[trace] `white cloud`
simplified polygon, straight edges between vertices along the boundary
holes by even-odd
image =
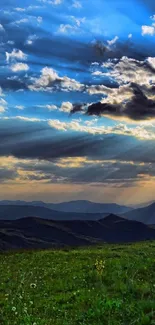
[[[56,110],[59,108],[55,105],[51,105],[47,104],[48,105],[37,105],[36,107],[48,109],[50,111]]]
[[[87,20],[86,19],[85,17],[81,18],[77,18],[73,16],[71,16],[71,17],[75,22],[78,27],[80,27],[82,23],[83,23]]]
[[[27,59],[27,55],[22,52],[21,50],[13,49],[14,50],[10,53],[6,52],[6,61],[9,62],[11,60],[16,60],[14,59],[21,60],[25,60]]]
[[[4,113],[7,107],[7,102],[2,98],[0,98],[0,113]]]
[[[147,61],[154,70],[155,68],[155,57],[149,57],[148,56]]]
[[[97,62],[92,62],[91,64],[92,66],[97,65],[99,65],[99,63]]]
[[[50,120],[48,123],[49,125],[55,129],[63,131],[67,131],[66,124],[66,122],[64,122],[57,120]]]
[[[61,33],[74,33],[78,31],[80,31],[80,27],[82,23],[84,23],[86,19],[85,17],[79,18],[72,16],[71,17],[72,19],[75,23],[75,25],[67,24],[62,24],[60,25],[58,31],[56,32]]]
[[[39,16],[36,18],[38,23],[41,24],[43,20],[44,19],[40,16]]]
[[[34,41],[38,39],[37,35],[35,33],[34,35],[30,35],[27,40],[26,43],[27,45],[31,45],[35,42]]]
[[[60,111],[67,112],[65,113],[70,113],[70,112],[73,107],[72,103],[68,102],[63,102],[61,106]]]
[[[5,30],[2,24],[0,24],[0,31],[5,31]]]
[[[0,88],[0,97],[4,97],[5,96],[1,87]]]
[[[155,27],[153,26],[149,26],[145,25],[143,26],[142,27],[142,35],[145,36],[143,35],[148,35],[152,36],[155,35]]]
[[[14,9],[19,12],[23,12],[27,11],[41,8],[41,6],[35,6],[31,5],[25,8],[18,7]]]
[[[25,107],[21,105],[16,105],[15,108],[21,110],[23,110]]]
[[[37,0],[43,3],[45,3],[53,5],[59,5],[64,1],[62,0]]]
[[[40,78],[36,79],[35,80],[35,85],[33,85],[37,88],[38,86],[38,88],[42,87],[46,87],[51,83],[58,79],[59,79],[59,77],[57,73],[54,69],[46,67],[41,70],[41,74]]]
[[[58,5],[62,3],[62,0],[53,0],[52,3],[54,5]]]
[[[139,139],[144,140],[154,140],[155,138],[155,134],[153,129],[152,131],[145,129],[142,125],[135,127],[127,127],[126,124],[121,123],[113,126],[107,126],[109,127],[102,125],[103,126],[91,125],[85,125],[76,120],[72,120],[71,122],[65,122],[58,120],[49,120],[48,123],[51,127],[60,131],[68,131],[83,132],[93,134],[98,134],[102,135],[107,134],[117,134],[122,135],[133,136]],[[96,121],[94,121],[95,125]]]
[[[15,8],[16,11],[21,12],[25,12],[26,10],[26,8],[22,8],[19,7]]]
[[[54,87],[57,89],[60,89],[64,91],[80,91],[82,90],[84,85],[81,84],[77,81],[73,79],[68,78],[67,76],[61,77],[59,77],[59,76],[55,70],[51,68],[46,67],[41,70],[41,75],[38,79],[36,78],[32,79],[34,80],[34,83],[33,84],[29,86],[29,89],[33,91],[53,91]]]
[[[140,85],[148,85],[149,87],[150,83],[151,83],[155,82],[155,75],[151,70],[147,69],[145,61],[141,61],[129,58],[124,56],[120,59],[118,63],[115,63],[112,59],[109,72],[102,73],[103,76],[107,76],[113,79],[116,81],[121,85],[125,83],[127,83],[134,82]],[[153,60],[153,59],[154,58],[150,59]]]
[[[10,68],[13,72],[28,71],[29,70],[29,66],[27,64],[23,63],[16,63],[12,65],[11,64]]]
[[[62,24],[59,26],[58,33],[68,33],[70,31],[72,33],[73,33],[78,30],[77,26],[73,26],[69,24]]]
[[[108,40],[107,42],[109,46],[114,45],[119,38],[120,37],[116,36],[111,40]]]
[[[15,42],[11,40],[8,40],[7,44],[8,43],[10,45],[14,45]]]
[[[133,35],[130,33],[128,36],[129,39],[132,38]]]
[[[82,8],[82,4],[78,1],[74,1],[72,5],[72,7],[79,9]]]
[[[14,24],[18,24],[27,23],[29,22],[29,19],[28,18],[24,18],[19,20],[18,20],[14,22]]]
[[[105,74],[103,72],[99,71],[96,71],[92,72],[92,75],[97,76],[103,76]]]

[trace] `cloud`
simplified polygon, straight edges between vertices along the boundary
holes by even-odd
[[[0,24],[0,31],[3,31],[4,33],[5,30],[2,24]]]
[[[129,160],[120,161],[117,159],[98,159],[86,157],[81,157],[79,156],[58,158],[52,161],[33,159],[18,159],[11,156],[0,158],[0,164],[2,167],[0,170],[0,182],[12,183],[12,180],[18,184],[27,182],[31,182],[54,183],[71,183],[82,184],[86,183],[97,184],[101,183],[108,184],[109,187],[114,186],[117,184],[130,186],[137,182],[143,182],[148,181],[154,177],[155,177],[155,164],[146,162],[136,162]]]
[[[148,98],[137,84],[133,83],[131,83],[129,89],[127,87],[126,89],[128,92],[128,98],[127,95],[123,93],[123,86],[121,90],[119,88],[120,94],[120,98],[115,97],[117,98],[109,97],[107,100],[106,98],[102,100],[102,102],[95,103],[90,105],[85,113],[89,115],[106,116],[110,116],[114,118],[120,118],[122,117],[137,121],[141,120],[154,119],[155,117],[155,100],[149,99]],[[130,92],[130,90],[132,92],[132,96]],[[122,96],[121,94],[122,91]]]
[[[27,64],[23,63],[16,63],[12,65],[11,64],[10,68],[13,72],[28,71],[29,70],[29,66]]]
[[[21,110],[23,110],[25,107],[22,105],[16,105],[15,108]]]
[[[47,3],[52,5],[56,5],[54,6],[59,5],[63,2],[63,1],[64,0],[37,0],[43,3]]]
[[[78,9],[82,8],[82,5],[80,1],[74,1],[72,5],[72,7]]]
[[[29,24],[36,22],[39,24],[41,24],[43,22],[43,18],[40,16],[30,16],[27,18],[23,18],[19,20],[17,20],[11,23],[14,25],[18,25],[30,23]]]
[[[154,26],[150,26],[144,25],[142,27],[142,36],[147,35],[153,36],[155,33],[155,27]]]
[[[41,24],[43,22],[43,18],[40,16],[39,16],[36,18],[38,23]]]
[[[34,35],[29,35],[29,36],[26,42],[27,45],[32,45],[34,42],[35,41],[39,38],[38,37],[35,33]]]
[[[19,25],[20,24],[24,24],[29,22],[29,18],[23,18],[19,20],[18,20],[12,23]]]
[[[128,38],[131,39],[133,35],[130,33],[129,35],[128,33]]]
[[[60,24],[59,28],[57,32],[58,33],[66,34],[68,33],[72,33],[81,32],[81,28],[80,30],[81,24],[83,24],[86,20],[86,18],[85,17],[79,18],[78,18],[74,16],[70,16],[70,17],[73,21],[75,23],[74,25],[68,24]]]
[[[50,111],[56,110],[59,108],[57,106],[52,104],[53,105],[48,104],[46,105],[36,105],[36,107],[48,109]]]
[[[5,96],[1,87],[0,88],[0,97],[1,97]]]
[[[5,112],[7,107],[7,102],[2,98],[0,98],[0,114]]]
[[[22,8],[19,7],[15,8],[16,11],[21,12],[25,12],[26,10],[26,8]]]
[[[150,66],[150,62],[154,59],[152,58],[148,58],[144,61],[141,61],[123,56],[121,59],[115,62],[115,60],[108,61],[110,65],[109,66],[108,72],[106,72],[102,73],[102,76],[108,77],[112,79],[112,78],[121,85],[121,84],[133,82],[137,83],[140,85],[146,85],[144,84],[151,85],[149,84],[155,82],[155,76],[154,72]]]
[[[94,125],[92,123],[84,125],[85,124],[81,123],[77,120],[73,120],[70,122],[66,122],[58,120],[49,120],[48,123],[51,127],[57,130],[67,131],[71,131],[84,133],[96,135],[104,135],[109,134],[124,135],[128,136],[135,137],[142,140],[153,140],[155,139],[154,130],[152,131],[146,129],[142,126],[138,126],[136,127],[130,128],[125,125],[121,123],[117,125],[110,127],[106,127],[102,126]],[[89,108],[94,111],[92,112],[91,110],[89,115],[97,115],[95,110],[95,114],[94,112],[95,108],[96,108],[94,104],[94,108]],[[99,110],[99,106],[97,106],[98,112],[97,110],[98,116],[100,112]]]
[[[15,8],[15,11],[20,12],[25,12],[31,10],[29,11],[33,10],[42,8],[40,7],[42,6],[36,6],[30,5],[30,6],[23,8],[19,7]]]
[[[154,144],[155,134],[154,129],[150,130],[143,126],[129,128],[124,124],[107,127],[103,125],[98,126],[96,122],[91,125],[85,125],[82,122],[73,120],[69,123],[58,120],[49,120],[50,124],[48,126],[48,121],[39,119],[27,118],[20,116],[17,118],[0,118],[0,156],[6,159],[11,156],[22,161],[16,161],[19,170],[26,162],[25,172],[39,170],[39,165],[42,174],[46,172],[60,176],[69,177],[67,174],[62,174],[58,168],[62,168],[60,165],[64,164],[63,173],[66,173],[67,163],[70,168],[72,163],[72,177],[76,177],[78,171],[73,168],[76,163],[76,157],[82,161],[77,165],[85,166],[84,160],[89,161],[87,166],[94,165],[94,170],[98,170],[99,162],[102,167],[103,171],[106,163],[111,160],[115,163],[115,160],[122,162],[129,161],[143,163],[154,164],[155,160]],[[87,176],[92,177],[92,182],[95,182],[95,178],[89,169],[87,171]],[[11,169],[17,170],[11,164],[12,158],[7,162]],[[86,177],[86,168],[83,171],[83,177]],[[121,176],[127,178],[127,172]],[[0,166],[4,167],[1,160],[0,161]],[[70,156],[70,164],[67,160]],[[31,159],[30,163],[27,159]],[[59,159],[67,159],[65,161]],[[108,165],[106,170],[108,173]]]
[[[66,33],[70,32],[71,33],[75,33],[78,29],[78,27],[77,26],[73,26],[69,24],[61,24],[57,32],[60,33]]]
[[[27,55],[24,53],[23,52],[23,51],[16,49],[12,49],[14,50],[10,53],[6,52],[6,60],[7,62],[17,60],[25,60],[27,59]]]
[[[71,109],[70,112],[72,114],[80,112],[83,112],[84,109],[86,104],[73,104]]]
[[[63,102],[60,108],[60,111],[69,113],[72,109],[73,107],[72,103],[68,102]]]
[[[107,42],[109,46],[114,45],[117,41],[119,38],[120,37],[116,36],[111,40],[110,41],[108,40]]]
[[[62,3],[62,0],[55,0],[51,1],[53,5],[58,5]]]
[[[33,91],[47,91],[51,92],[55,90],[61,89],[63,91],[81,91],[84,89],[84,85],[80,84],[79,82],[74,79],[68,78],[67,76],[61,77],[59,76],[55,70],[51,68],[46,67],[41,70],[41,74],[39,78],[34,78],[34,82],[33,84],[29,86],[29,89]]]

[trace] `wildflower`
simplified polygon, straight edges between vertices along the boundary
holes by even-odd
[[[35,283],[31,283],[30,286],[32,288],[36,288],[36,284]]]
[[[16,311],[16,307],[12,307],[12,311],[15,312]]]
[[[105,267],[105,261],[100,260],[96,260],[95,265],[96,271],[97,269],[98,274],[102,274],[103,271]]]

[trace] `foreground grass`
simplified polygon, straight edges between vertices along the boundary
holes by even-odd
[[[55,250],[37,251],[17,253],[1,254],[0,257],[0,324],[5,325],[88,325],[125,325],[132,324],[136,325],[151,324],[155,324],[155,242],[148,242],[129,245],[106,245],[102,247],[97,247],[63,251]]]

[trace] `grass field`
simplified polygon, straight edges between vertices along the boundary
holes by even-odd
[[[0,324],[5,325],[76,325],[84,324],[87,325],[125,325],[132,324],[136,325],[149,324],[155,324],[155,242],[149,242],[129,245],[106,245],[102,247],[98,247],[70,250],[50,250],[14,253],[5,253],[0,255]]]

